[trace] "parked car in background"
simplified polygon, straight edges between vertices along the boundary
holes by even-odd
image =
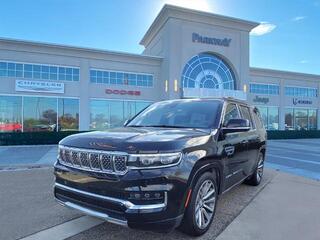
[[[21,132],[22,130],[22,125],[19,123],[8,123],[0,122],[0,132]]]
[[[213,221],[219,196],[242,182],[255,186],[260,184],[263,175],[264,161],[266,149],[266,133],[257,108],[250,106],[245,102],[229,98],[221,99],[185,99],[165,101],[152,104],[120,128],[111,129],[103,132],[92,132],[73,135],[60,141],[58,160],[55,165],[55,173],[56,179],[54,193],[57,200],[63,205],[106,220],[110,222],[138,229],[158,231],[169,231],[178,227],[185,233],[196,236],[205,233]]]

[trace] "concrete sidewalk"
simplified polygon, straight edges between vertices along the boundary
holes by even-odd
[[[222,233],[216,240],[254,240],[296,240],[320,240],[320,182],[296,176],[283,173],[278,173],[271,181],[258,195]]]

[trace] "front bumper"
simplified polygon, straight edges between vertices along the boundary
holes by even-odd
[[[180,223],[182,219],[184,210],[183,205],[187,190],[187,183],[180,171],[180,167],[169,168],[158,170],[137,170],[131,171],[123,176],[109,176],[105,174],[98,174],[70,168],[57,163],[55,166],[56,181],[54,189],[55,196],[59,203],[70,208],[76,209],[86,214],[103,219],[109,222],[138,229],[157,231],[169,231],[177,227]],[[140,194],[147,191],[156,191],[154,190],[163,192],[163,199],[159,202],[153,202],[143,201],[137,202],[127,198],[125,193],[132,191]]]

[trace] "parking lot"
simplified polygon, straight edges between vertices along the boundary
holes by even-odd
[[[183,239],[190,238],[178,231],[167,234],[137,231],[106,223],[94,218],[83,216],[77,212],[60,206],[53,200],[52,188],[54,179],[52,173],[52,166],[56,153],[56,146],[26,147],[0,147],[0,170],[0,224],[1,228],[0,239],[67,239],[71,240],[86,239]],[[277,219],[273,220],[273,211],[278,212],[284,209],[274,209],[279,198],[279,205],[288,204],[287,197],[297,193],[291,186],[298,183],[297,190],[301,186],[305,189],[310,188],[307,193],[302,193],[298,203],[310,201],[308,211],[316,216],[320,215],[320,208],[317,204],[320,200],[320,183],[314,179],[320,179],[320,139],[291,140],[269,141],[266,162],[266,169],[263,182],[259,187],[241,185],[223,195],[219,200],[215,221],[209,231],[199,239],[231,239],[235,232],[240,234],[238,239],[252,239],[241,233],[241,224],[245,224],[247,217],[243,216],[252,214],[260,208],[257,199],[273,199],[273,204],[268,207],[269,219],[267,215],[268,222],[264,224],[278,224]],[[314,218],[309,214],[308,218],[302,217],[298,221],[304,222],[303,228],[307,222],[312,220],[308,226],[320,224],[319,217]],[[284,188],[293,190],[280,198],[273,195],[282,194]],[[248,228],[246,233],[263,229],[257,225],[252,229]],[[279,221],[284,221],[281,217],[295,218],[286,213],[286,216],[278,216]],[[251,217],[248,221],[255,221],[250,226],[260,223],[256,219]],[[300,214],[303,208],[300,204],[296,214]],[[281,172],[286,172],[295,175],[286,175]],[[287,181],[292,185],[286,185],[283,181]],[[311,233],[318,234],[314,229]],[[254,239],[269,239],[260,237]],[[270,230],[275,227],[271,225]],[[299,175],[304,178],[294,176]]]
[[[280,140],[268,141],[268,145],[266,162],[267,162],[266,166],[275,169],[313,179],[320,180],[320,139],[294,139],[292,140]]]

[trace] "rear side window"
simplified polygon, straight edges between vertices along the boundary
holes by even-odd
[[[250,127],[254,128],[254,127],[251,117],[250,113],[250,109],[248,107],[244,106],[240,106],[240,111],[243,119],[245,119],[249,120],[250,124]]]
[[[231,119],[239,119],[240,117],[238,109],[236,105],[237,104],[234,104],[230,103],[229,105],[228,103],[225,113],[223,125],[226,126],[227,122]]]
[[[258,110],[258,109],[255,108],[253,111],[253,117],[256,125],[258,129],[263,129],[264,127],[264,123],[263,125],[262,119]]]

